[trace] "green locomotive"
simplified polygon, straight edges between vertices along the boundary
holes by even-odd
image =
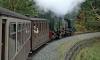
[[[69,21],[68,19],[68,21],[64,19],[55,17],[56,16],[53,16],[49,13],[45,13],[47,14],[41,14],[40,13],[39,18],[44,18],[50,21],[49,30],[49,37],[50,39],[61,38],[68,35],[72,35],[73,34],[73,30],[72,32],[73,29],[71,30],[72,27],[74,27],[74,23],[73,25],[74,21],[73,20]]]
[[[69,19],[65,18],[64,20],[68,22],[68,26],[67,29],[68,27],[68,31],[69,33],[67,34],[72,35],[75,33],[75,24],[73,19]]]

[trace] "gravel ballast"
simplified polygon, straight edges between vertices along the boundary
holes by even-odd
[[[60,55],[60,53],[58,52],[53,51],[56,49],[62,44],[72,40],[78,40],[76,39],[80,40],[89,39],[89,38],[98,37],[100,36],[100,32],[95,32],[97,33],[93,33],[83,34],[77,35],[64,38],[57,41],[51,43],[47,45],[42,49],[39,51],[38,52],[38,53],[34,55],[35,56],[28,60],[58,60],[58,59]],[[65,48],[66,48],[66,47],[65,46]],[[62,48],[62,50],[63,50],[63,49]]]

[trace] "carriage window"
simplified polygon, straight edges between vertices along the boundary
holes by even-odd
[[[47,26],[46,27],[47,30],[49,25],[47,24],[49,23],[46,23]]]
[[[44,21],[43,23],[43,31],[44,29]]]
[[[38,22],[38,27],[37,27],[40,32],[40,26]]]
[[[47,27],[46,25],[46,29],[48,29],[48,23],[46,23]]]
[[[44,22],[43,24],[43,31],[44,29]]]
[[[26,28],[28,28],[28,23],[26,23]]]
[[[31,25],[30,27],[31,24],[29,22],[29,31],[28,29],[29,35],[28,35],[30,38],[31,30]]]
[[[45,31],[46,29],[46,22],[45,24]]]
[[[39,27],[39,31],[41,31],[41,23],[39,23],[40,29]]]
[[[18,29],[17,36],[17,51],[21,48],[22,40],[22,24],[18,24],[17,29]]]
[[[47,22],[46,24],[46,31],[47,29]]]
[[[45,24],[45,31],[46,29],[46,22]]]
[[[30,28],[30,23],[28,23],[28,28]]]
[[[33,33],[36,25],[34,22],[33,27],[32,31],[33,29]]]
[[[22,28],[23,26],[22,35],[22,43],[26,42],[25,41],[26,34],[24,33],[26,33],[25,24],[24,22],[23,24]]]
[[[18,24],[18,30],[19,32],[22,28],[22,25],[20,24]]]
[[[42,23],[40,23],[41,25],[41,32],[42,30]]]
[[[47,29],[49,29],[49,23],[47,23]]]
[[[39,25],[38,22],[36,27],[39,29]]]
[[[9,28],[9,38],[8,43],[9,47],[8,45],[8,51],[9,53],[8,52],[9,56],[9,60],[11,60],[11,58],[15,55],[16,49],[16,23],[10,23]]]
[[[45,27],[45,31],[46,29],[46,22],[45,25],[44,24]]]
[[[28,38],[29,33],[28,28],[28,23],[26,23],[26,36],[25,40],[29,39]]]
[[[25,24],[24,22],[22,27],[23,27],[24,30],[25,28]]]

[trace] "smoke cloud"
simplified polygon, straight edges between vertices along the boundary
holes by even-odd
[[[34,0],[36,3],[36,7],[37,5],[38,10],[44,12],[42,11],[46,12],[50,11],[56,14],[57,15],[63,16],[67,14],[71,14],[72,12],[77,13],[80,9],[81,4],[86,1],[84,0]]]

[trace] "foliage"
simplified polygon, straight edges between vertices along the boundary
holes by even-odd
[[[100,42],[98,42],[96,43],[90,47],[87,47],[83,49],[79,52],[80,53],[76,55],[75,60],[100,60],[100,52],[99,54],[100,48]],[[98,40],[100,40],[99,38]]]
[[[79,25],[83,28],[80,28],[80,31],[84,28],[82,27],[85,27],[84,30],[93,31],[100,31],[100,26],[99,28],[100,24],[100,0],[85,0],[87,1],[83,3],[81,7],[82,8],[80,12],[76,18],[76,27]],[[75,28],[77,29],[79,28],[77,28]],[[78,21],[78,22],[77,23],[77,21]],[[78,31],[79,31],[79,30],[78,30]]]
[[[96,31],[100,31],[100,21],[88,21],[84,23],[85,26],[87,30]]]
[[[37,15],[37,11],[35,9],[35,2],[34,4],[33,0],[0,0],[0,6],[4,7],[5,8],[9,9],[13,11],[24,15],[27,14],[28,14],[32,17],[35,15]]]
[[[83,9],[81,9],[79,14],[77,14],[79,15],[75,17],[76,23],[76,29],[79,29],[77,31],[85,30],[100,31],[99,27],[100,25],[100,0],[85,0],[87,1],[83,3],[81,7]],[[38,15],[38,12],[35,8],[35,4],[34,0],[0,0],[0,6],[2,6],[3,7],[11,10],[24,15],[27,14],[28,14],[32,17],[36,15]],[[75,16],[72,16],[76,14],[72,14],[70,15],[66,15],[66,17],[72,18]]]

